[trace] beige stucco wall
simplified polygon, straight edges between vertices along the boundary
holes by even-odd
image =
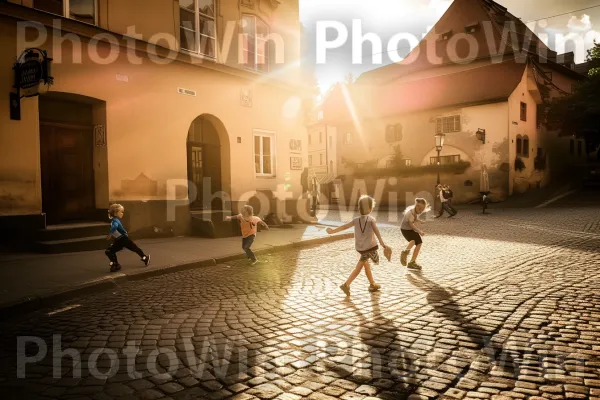
[[[39,138],[38,134],[39,126],[37,118],[19,121],[10,121],[9,116],[9,98],[8,94],[12,89],[14,78],[13,64],[15,59],[4,52],[15,48],[15,40],[12,28],[0,22],[0,48],[3,49],[4,56],[0,58],[0,91],[5,94],[0,97],[0,215],[26,214],[40,211],[41,205]],[[22,99],[21,106],[22,114],[37,115],[38,111],[37,99],[33,98]]]
[[[510,170],[511,172],[509,186],[511,195],[515,191],[522,192],[528,189],[530,185],[538,186],[538,182],[545,182],[545,173],[534,170],[534,160],[536,156],[538,147],[542,147],[542,141],[538,134],[537,125],[537,105],[539,102],[539,92],[532,78],[532,67],[528,66],[525,70],[521,81],[509,99],[509,119],[510,143],[509,150]],[[529,139],[529,157],[521,157],[525,165],[525,169],[521,172],[515,170],[516,146],[516,140],[518,135],[524,136],[527,135]],[[520,102],[527,104],[527,121],[521,121],[520,116]]]
[[[290,183],[290,194],[297,197],[301,194],[300,171],[290,170],[289,139],[305,139],[306,131],[302,123],[301,102],[297,92],[269,85],[269,79],[257,75],[253,80],[201,66],[175,61],[162,66],[143,56],[141,65],[131,64],[124,48],[112,49],[117,58],[109,64],[100,64],[91,58],[87,39],[83,39],[81,63],[74,62],[70,42],[54,47],[55,39],[50,36],[40,47],[48,50],[50,56],[56,58],[57,51],[62,51],[61,60],[53,65],[54,84],[50,91],[83,95],[105,102],[106,111],[96,109],[94,119],[98,121],[105,116],[108,148],[104,160],[99,150],[95,150],[96,204],[104,208],[108,201],[165,199],[167,182],[187,179],[186,139],[190,125],[198,115],[209,114],[218,118],[226,129],[230,147],[231,173],[231,194],[234,201],[259,189],[277,190],[279,185]],[[41,212],[38,98],[22,99],[22,121],[10,121],[7,96],[0,99],[0,214],[16,215]],[[253,129],[275,132],[276,141],[276,176],[272,178],[256,178],[254,172]],[[13,83],[12,63],[20,51],[16,34],[16,20],[0,16],[0,45],[9,56],[0,58],[0,86],[8,94]],[[159,184],[158,197],[127,193],[122,186],[123,181],[136,179],[142,173]],[[158,17],[176,2],[162,0],[155,8],[144,1],[144,9],[152,8],[141,16],[153,15]],[[281,8],[284,15],[272,18],[277,24],[297,18],[293,4]],[[241,89],[252,89],[252,107],[241,106]],[[127,19],[123,16],[110,18],[110,29],[126,25]],[[97,49],[102,58],[109,55],[109,45],[100,43]],[[196,97],[177,94],[178,87],[196,91]],[[109,16],[125,3],[110,1]],[[303,151],[303,165],[307,164],[306,150]],[[127,78],[127,82],[118,80],[116,75]],[[231,4],[238,11],[236,2]],[[288,59],[290,65],[296,60]]]
[[[471,162],[471,167],[465,173],[464,180],[471,179],[475,188],[479,188],[479,173],[482,163],[486,164],[490,173],[499,173],[500,166],[508,162],[508,102],[501,102],[460,108],[447,108],[403,115],[360,123],[362,130],[362,139],[354,125],[343,125],[338,127],[339,137],[338,142],[338,157],[362,163],[372,160],[380,160],[393,154],[393,147],[399,144],[404,158],[410,158],[413,166],[429,164],[429,157],[436,156],[435,146],[436,118],[457,115],[461,116],[461,132],[447,133],[441,156],[460,154],[462,160]],[[401,141],[389,144],[385,139],[385,126],[401,122],[403,129],[403,136]],[[474,134],[480,128],[486,130],[486,143],[482,144]],[[343,144],[343,137],[348,130],[353,133],[354,141],[352,145]],[[506,196],[506,181],[493,190],[497,196]],[[352,170],[340,163],[340,174],[349,174]],[[477,176],[477,180],[473,180],[473,176]],[[429,185],[423,188],[429,190]]]

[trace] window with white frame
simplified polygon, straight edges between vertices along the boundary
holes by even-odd
[[[194,53],[214,58],[216,57],[216,28],[215,13],[216,7],[215,0],[179,0],[180,12],[180,45],[181,49]]]
[[[256,71],[266,73],[269,69],[268,59],[269,57],[267,44],[269,33],[269,27],[261,19],[251,15],[242,15],[242,39],[243,61],[244,67]]]
[[[96,25],[97,15],[97,0],[33,0],[33,8],[50,13],[62,16],[82,22],[94,25]]]
[[[254,130],[254,151],[255,173],[256,176],[262,176],[275,177],[275,133],[267,131]]]
[[[353,142],[353,136],[351,132],[346,132],[345,136],[344,137],[344,144],[349,145],[351,145]]]
[[[460,115],[455,116],[445,117],[441,118],[437,118],[436,123],[436,133],[442,133],[461,132],[461,124]]]

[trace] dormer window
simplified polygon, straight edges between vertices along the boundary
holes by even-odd
[[[449,40],[451,38],[452,34],[452,30],[450,30],[445,32],[440,35],[441,40]]]
[[[471,34],[475,33],[479,30],[479,26],[480,26],[478,22],[474,22],[465,26],[465,32],[469,34]]]

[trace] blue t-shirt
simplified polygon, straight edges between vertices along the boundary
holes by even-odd
[[[110,227],[109,235],[111,235],[116,239],[117,239],[123,236],[127,238],[128,234],[118,217],[113,217],[111,224],[111,229]]]

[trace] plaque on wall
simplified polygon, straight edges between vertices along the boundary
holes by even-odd
[[[98,125],[94,126],[94,131],[95,145],[99,147],[107,145],[106,144],[106,134],[105,130],[104,125]]]
[[[241,91],[241,105],[247,107],[252,107],[252,93],[251,89],[247,88],[242,88]]]
[[[255,0],[240,0],[240,2],[241,6],[249,8],[254,9],[255,6],[254,1]]]
[[[297,153],[301,153],[302,151],[302,140],[290,139],[289,145],[291,153],[292,152]]]
[[[293,170],[301,170],[302,168],[302,157],[290,157],[290,169]]]

